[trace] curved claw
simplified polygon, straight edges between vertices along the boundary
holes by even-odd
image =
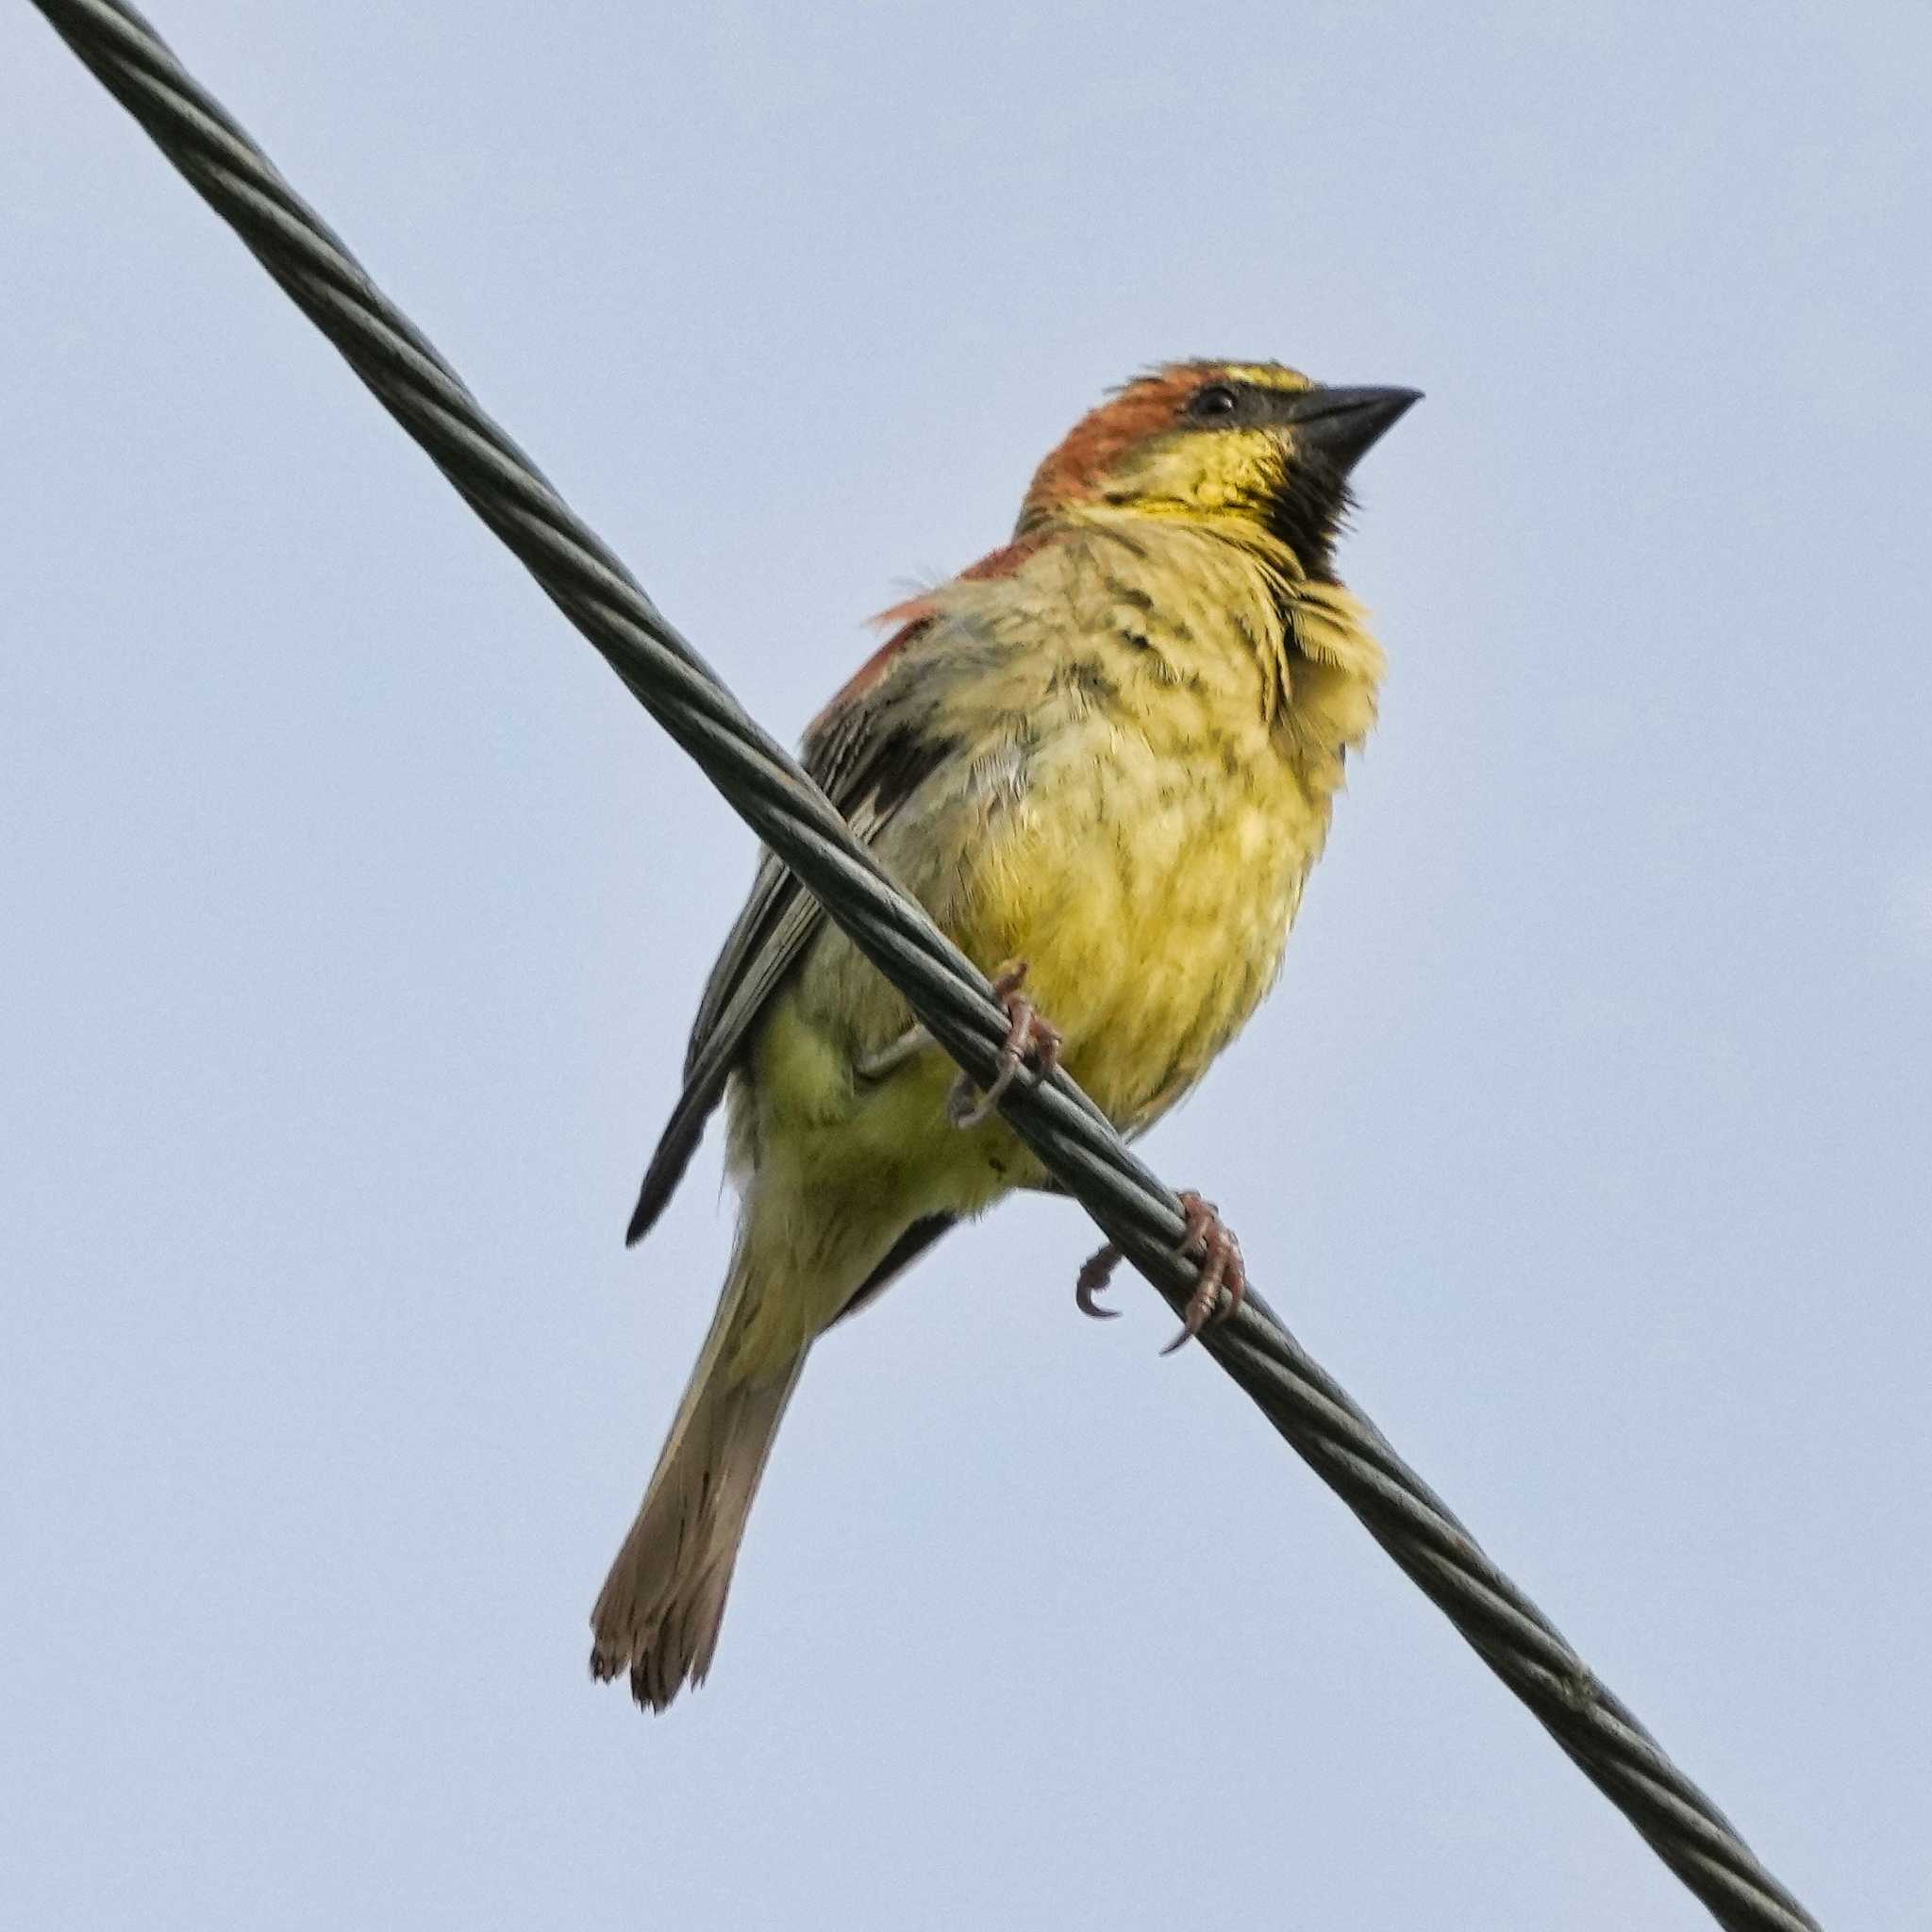
[[[1187,1213],[1187,1231],[1177,1252],[1184,1256],[1198,1249],[1201,1272],[1185,1308],[1181,1332],[1159,1352],[1168,1356],[1200,1334],[1211,1323],[1216,1324],[1228,1319],[1241,1306],[1248,1287],[1245,1267],[1239,1241],[1222,1221],[1215,1207],[1191,1191],[1185,1191],[1178,1196]],[[1226,1290],[1225,1305],[1219,1305],[1223,1287]]]
[[[1084,1261],[1076,1278],[1074,1298],[1080,1312],[1093,1319],[1113,1319],[1118,1317],[1120,1310],[1099,1305],[1095,1297],[1108,1286],[1113,1273],[1123,1257],[1123,1250],[1108,1241]]]
[[[1200,1261],[1198,1278],[1186,1306],[1181,1332],[1159,1352],[1169,1356],[1208,1326],[1227,1320],[1242,1305],[1248,1283],[1240,1242],[1221,1220],[1216,1208],[1191,1190],[1178,1196],[1186,1212],[1186,1231],[1175,1252],[1183,1257],[1198,1251]],[[1120,1311],[1101,1306],[1095,1297],[1108,1287],[1124,1253],[1120,1247],[1109,1241],[1088,1257],[1077,1274],[1074,1297],[1082,1314],[1096,1319],[1113,1319]]]
[[[1041,1017],[1031,1001],[1021,992],[1028,969],[1025,960],[1015,960],[1003,967],[993,979],[994,990],[1007,1009],[1010,1026],[1001,1050],[994,1079],[983,1093],[975,1093],[971,1078],[962,1072],[953,1085],[947,1103],[948,1116],[955,1127],[964,1130],[978,1126],[992,1115],[999,1101],[1029,1060],[1034,1081],[1047,1078],[1058,1065],[1063,1040],[1061,1032]]]

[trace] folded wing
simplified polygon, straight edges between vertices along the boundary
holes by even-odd
[[[626,1241],[634,1244],[653,1226],[689,1165],[731,1073],[742,1058],[763,1013],[795,969],[824,922],[823,908],[781,861],[768,853],[761,862],[746,905],[726,939],[701,997],[686,1057],[684,1086],[645,1174]],[[841,812],[859,842],[870,846],[920,783],[947,755],[952,746],[927,729],[902,687],[907,647],[942,621],[924,613],[903,626],[836,697],[808,731],[803,749],[804,766]]]

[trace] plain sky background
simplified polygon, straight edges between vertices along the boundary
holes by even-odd
[[[1926,13],[1922,5],[1072,7],[156,4],[161,28],[754,708],[791,738],[868,648],[864,615],[1002,540],[1033,463],[1104,387],[1167,355],[1280,356],[1332,380],[1412,383],[1429,398],[1366,463],[1343,572],[1374,608],[1394,669],[1274,1001],[1149,1156],[1223,1203],[1273,1301],[1827,1925],[1905,1932],[1932,1919],[1931,1406],[1932,857]],[[1074,1208],[1031,1201],[960,1235],[814,1357],[756,1516],[712,1683],[655,1722],[586,1678],[587,1615],[707,1322],[730,1235],[714,1142],[642,1251],[620,1240],[703,974],[754,866],[751,838],[28,7],[0,14],[0,1918],[23,1926],[1310,1927],[1694,1928],[1703,1913],[1204,1356],[1156,1359],[1172,1317],[1129,1276],[1114,1325],[1078,1319],[1071,1282],[1095,1236]]]

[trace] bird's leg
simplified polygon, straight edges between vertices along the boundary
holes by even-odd
[[[865,1058],[855,1063],[854,1072],[858,1078],[871,1082],[881,1080],[899,1069],[934,1042],[924,1025],[914,1024],[899,1037]]]
[[[1024,959],[1005,964],[993,977],[994,990],[1008,1015],[1009,1024],[993,1080],[982,1094],[975,1095],[971,1078],[962,1072],[954,1083],[946,1108],[953,1125],[963,1130],[975,1127],[987,1120],[1022,1069],[1030,1059],[1035,1081],[1048,1076],[1057,1065],[1063,1041],[1062,1033],[1041,1016],[1031,1001],[1022,992],[1028,968]]]
[[[1198,1251],[1200,1266],[1197,1281],[1186,1306],[1182,1332],[1160,1352],[1168,1355],[1200,1333],[1211,1322],[1226,1321],[1242,1303],[1248,1283],[1239,1241],[1221,1220],[1217,1208],[1193,1191],[1184,1191],[1178,1195],[1186,1213],[1186,1232],[1175,1253],[1184,1257]],[[1109,1241],[1087,1259],[1076,1277],[1075,1302],[1083,1313],[1100,1319],[1119,1312],[1100,1306],[1094,1298],[1107,1285],[1124,1255],[1121,1247]],[[1227,1297],[1224,1307],[1217,1306],[1224,1288]]]

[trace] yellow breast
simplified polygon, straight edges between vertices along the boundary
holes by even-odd
[[[1013,578],[951,584],[934,597],[943,615],[908,683],[921,693],[920,724],[954,748],[879,835],[878,856],[969,956],[989,972],[1014,958],[1029,962],[1028,992],[1064,1036],[1067,1069],[1124,1130],[1141,1129],[1190,1090],[1254,1010],[1274,977],[1306,878],[1324,841],[1343,746],[1367,727],[1381,655],[1363,632],[1358,662],[1322,633],[1311,657],[1286,634],[1276,577],[1227,542],[1191,532],[1096,532],[1043,552]],[[935,1048],[874,1082],[855,1070],[910,1024],[902,1000],[838,932],[825,930],[771,1011],[736,1108],[741,1159],[772,1197],[810,1203],[814,1228],[837,1210],[876,1242],[929,1212],[972,1213],[1039,1171],[1003,1123],[956,1133],[942,1107],[955,1070]]]
[[[956,935],[968,954],[991,965],[1012,958],[1030,962],[1029,991],[1066,1037],[1066,1066],[1123,1127],[1141,1127],[1190,1088],[1252,1012],[1275,975],[1303,880],[1320,843],[1324,821],[1271,759],[1250,774],[1239,753],[1224,760],[1211,710],[1190,693],[1173,692],[1138,717],[1104,708],[1071,727],[1037,762],[1031,784],[988,842],[969,892],[954,909]]]

